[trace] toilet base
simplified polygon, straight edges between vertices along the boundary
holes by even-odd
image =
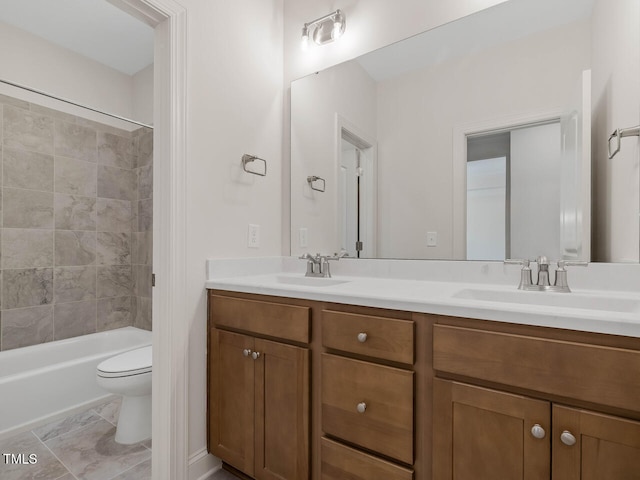
[[[146,395],[142,396],[123,396],[123,398],[118,419],[115,440],[118,443],[127,445],[140,442],[151,437],[151,395]]]

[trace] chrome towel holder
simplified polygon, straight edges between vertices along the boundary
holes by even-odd
[[[608,143],[608,158],[611,159],[620,151],[621,145],[620,139],[624,137],[633,136],[640,136],[640,125],[638,126],[621,129],[617,129],[609,136]],[[612,152],[611,145],[611,140],[615,138],[617,142],[616,148]]]
[[[324,179],[318,176],[307,176],[307,181],[311,189],[320,192],[325,192],[326,183]],[[316,186],[314,186],[314,183],[318,182],[322,181],[322,187],[320,188]]]
[[[242,166],[244,171],[251,174],[261,176],[267,176],[267,161],[254,155],[244,154],[242,157]],[[257,160],[263,162],[264,166],[264,172],[255,171],[247,169],[247,164]]]

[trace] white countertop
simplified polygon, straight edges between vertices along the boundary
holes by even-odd
[[[640,337],[640,291],[623,291],[597,290],[573,287],[571,293],[535,292],[524,292],[517,290],[519,271],[508,266],[508,271],[500,264],[484,264],[473,262],[443,262],[457,264],[448,269],[469,269],[468,278],[477,281],[438,281],[422,278],[403,278],[395,271],[391,273],[396,277],[374,276],[364,263],[365,271],[363,275],[344,274],[332,265],[332,279],[307,279],[304,275],[304,262],[285,258],[264,259],[260,265],[253,265],[250,259],[209,261],[205,288],[366,306],[407,311],[482,319],[529,325]],[[471,270],[480,271],[492,281],[478,281]],[[504,268],[506,279],[490,273]],[[354,263],[346,268],[353,270]]]

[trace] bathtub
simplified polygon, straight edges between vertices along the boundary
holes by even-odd
[[[107,399],[110,395],[96,384],[96,367],[103,360],[122,352],[151,344],[151,332],[133,327],[124,328],[0,352],[0,438],[43,423],[48,418],[55,418],[66,412],[71,412],[97,403],[102,399]]]

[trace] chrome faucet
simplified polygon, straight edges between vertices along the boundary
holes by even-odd
[[[549,264],[550,264],[546,256],[539,256],[536,261],[538,267],[536,284],[532,283],[532,273],[529,260],[515,260],[511,259],[505,260],[505,264],[518,264],[522,265],[520,282],[518,286],[518,290],[533,291],[549,291],[563,293],[568,293],[572,290],[568,287],[566,266],[588,266],[588,262],[560,260],[556,263],[558,267],[555,272],[554,285],[550,284]]]
[[[307,266],[305,276],[308,277],[324,277],[329,278],[331,277],[329,260],[339,260],[349,254],[345,251],[343,251],[339,254],[329,255],[322,255],[318,253],[314,256],[308,253],[305,253],[298,258],[307,260]]]

